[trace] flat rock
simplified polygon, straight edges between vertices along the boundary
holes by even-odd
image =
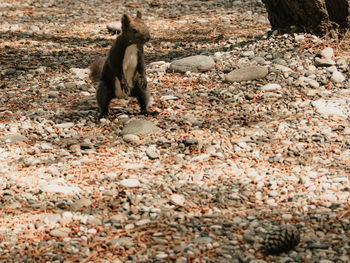
[[[347,116],[344,112],[343,107],[338,103],[334,101],[321,100],[317,100],[311,103],[316,108],[316,110],[319,114],[327,116],[331,115],[335,115],[344,118],[348,117]]]
[[[60,214],[46,213],[39,213],[41,214],[37,214],[29,216],[28,219],[32,221],[41,221],[46,223],[55,224],[61,220],[61,216]]]
[[[203,72],[207,71],[215,66],[215,62],[214,59],[208,56],[200,55],[195,55],[197,56],[192,56],[173,61],[170,65],[170,70],[175,72],[184,73],[188,71],[193,72]]]
[[[74,123],[70,122],[66,122],[66,123],[55,124],[54,127],[57,128],[70,128],[74,127]]]
[[[226,75],[226,81],[231,82],[237,82],[246,81],[264,78],[268,73],[268,68],[263,66],[250,66],[248,67],[240,68],[233,71],[232,71]]]
[[[140,139],[138,135],[130,134],[126,134],[124,135],[123,136],[123,140],[128,143],[136,143],[140,142]]]
[[[62,227],[63,228],[58,228],[51,231],[50,230],[50,235],[54,237],[59,237],[63,238],[68,237],[70,232],[71,232],[71,229],[70,228]]]
[[[176,194],[172,194],[170,198],[172,203],[173,203],[177,205],[182,206],[184,204],[185,200],[186,199],[182,196],[184,195]]]
[[[44,192],[54,193],[71,194],[79,193],[82,190],[78,187],[67,186],[57,185],[52,184],[50,185],[45,185],[41,187],[41,190]]]
[[[142,120],[136,119],[138,120],[133,120],[129,122],[126,124],[121,132],[121,135],[129,134],[140,135],[144,135],[152,133],[156,133],[161,131],[162,130],[151,122],[150,121]]]
[[[278,84],[267,84],[263,86],[262,85],[261,90],[266,91],[272,91],[281,90],[281,86]]]
[[[140,184],[139,180],[135,179],[123,179],[120,183],[121,186],[126,187],[138,187]]]
[[[28,138],[22,135],[18,134],[13,134],[15,135],[10,135],[2,137],[0,140],[7,143],[13,143],[27,141],[28,139]]]
[[[92,201],[86,198],[82,198],[78,200],[73,203],[71,207],[72,207],[73,211],[74,209],[75,211],[80,209],[84,207],[89,207],[91,205]]]
[[[199,237],[191,241],[192,243],[205,244],[211,243],[213,241],[212,238],[208,237]]]

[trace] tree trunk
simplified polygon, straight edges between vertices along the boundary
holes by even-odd
[[[324,35],[330,32],[344,32],[350,28],[350,0],[262,0],[268,13],[268,17],[273,30],[278,30],[283,33],[286,32],[306,32],[319,35]]]

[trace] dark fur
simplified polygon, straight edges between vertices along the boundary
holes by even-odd
[[[147,107],[149,103],[150,95],[147,86],[143,48],[144,43],[150,40],[150,35],[147,27],[143,22],[141,18],[141,13],[138,12],[136,18],[132,19],[127,15],[123,15],[122,20],[122,33],[117,38],[110,50],[106,59],[98,59],[90,65],[90,77],[93,82],[99,82],[96,94],[97,101],[101,115],[108,115],[110,101],[114,98],[116,98],[115,89],[115,78],[119,79],[122,90],[126,93],[133,97],[136,97],[140,106],[142,115],[148,113]],[[125,52],[127,47],[136,43],[138,56],[137,66],[133,77],[134,83],[133,87],[130,87],[126,81],[123,70],[123,61]]]

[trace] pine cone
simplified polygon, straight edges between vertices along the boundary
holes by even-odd
[[[263,244],[262,248],[269,254],[278,254],[284,252],[286,252],[297,246],[300,241],[300,235],[299,231],[295,226],[291,225],[284,225],[275,230],[268,234]]]

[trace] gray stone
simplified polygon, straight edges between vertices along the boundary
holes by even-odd
[[[345,76],[344,78],[343,74],[338,71],[334,71],[331,78],[331,81],[335,83],[341,83],[345,81]]]
[[[132,239],[133,238],[127,237],[123,237],[119,238],[115,238],[109,241],[108,243],[109,243],[115,246],[124,246],[129,247],[133,245],[134,245],[134,243]]]
[[[139,180],[135,179],[125,179],[121,181],[120,184],[121,186],[128,187],[138,187],[140,184]]]
[[[334,54],[334,52],[332,48],[331,47],[327,47],[323,49],[320,54],[322,58],[331,59],[332,59],[332,58]]]
[[[158,159],[159,157],[159,152],[155,146],[154,145],[150,145],[147,149],[146,152],[147,155],[150,159],[155,160],[153,159]]]
[[[128,143],[137,143],[141,140],[140,139],[138,135],[130,134],[126,134],[124,135],[123,136],[123,140]]]
[[[88,77],[88,75],[90,71],[88,68],[70,68],[70,72],[76,75],[78,78],[83,79],[87,79]]]
[[[323,66],[325,67],[329,67],[335,65],[335,61],[331,60],[332,59],[322,58],[316,58],[315,61],[315,66],[319,67]]]
[[[343,108],[337,102],[333,101],[322,100],[318,100],[311,103],[316,109],[316,111],[320,114],[327,116],[330,115],[334,115],[339,116],[344,118],[348,117],[344,113]]]
[[[70,228],[62,227],[63,228],[58,228],[51,231],[50,230],[50,235],[54,237],[59,237],[63,238],[68,237],[70,232],[71,232],[71,229]]]
[[[50,184],[52,185],[45,185],[41,187],[41,190],[44,192],[54,193],[71,194],[78,193],[82,190],[78,187],[64,186],[60,185],[56,185]]]
[[[203,244],[207,244],[212,242],[212,238],[208,237],[200,237],[195,239],[191,242],[194,243]]]
[[[172,203],[173,203],[177,205],[182,206],[184,204],[185,200],[186,199],[182,196],[184,195],[176,194],[172,194],[170,198]]]
[[[27,141],[28,139],[28,138],[24,136],[19,134],[14,134],[16,135],[11,135],[5,136],[1,138],[1,141],[8,143],[13,143]]]
[[[74,211],[79,210],[84,207],[89,207],[91,205],[92,201],[86,198],[82,198],[78,200],[73,203],[72,206],[71,206]]]
[[[150,223],[152,221],[149,219],[143,219],[138,221],[134,224],[137,226],[140,226],[145,225]]]
[[[64,84],[65,88],[68,89],[74,89],[78,87],[76,86],[78,86],[76,82],[68,82]]]
[[[192,137],[189,137],[184,140],[184,144],[187,146],[195,145],[198,144],[198,140],[196,138]]]
[[[38,220],[41,221],[45,221],[46,223],[55,224],[61,220],[61,215],[59,214],[43,213],[39,213],[41,214],[32,215],[28,217],[29,220],[34,221]]]
[[[264,78],[268,73],[268,71],[267,67],[259,66],[250,66],[243,68],[237,69],[233,71],[226,75],[226,81],[231,82],[237,82],[246,81]]]
[[[266,91],[272,91],[281,90],[281,86],[278,84],[267,84],[263,86],[262,85],[261,90]]]
[[[175,72],[184,73],[188,71],[193,72],[203,72],[207,71],[215,66],[215,62],[214,59],[208,56],[200,55],[196,55],[198,56],[192,56],[173,61],[170,65],[170,70]]]
[[[54,127],[57,128],[62,128],[60,129],[66,128],[70,128],[74,127],[74,123],[70,122],[66,122],[66,123],[55,124]]]
[[[161,129],[152,123],[152,122],[144,120],[140,120],[136,119],[138,120],[133,120],[129,122],[126,124],[121,132],[122,135],[126,134],[143,135],[149,134],[152,133],[157,133],[161,131]]]

